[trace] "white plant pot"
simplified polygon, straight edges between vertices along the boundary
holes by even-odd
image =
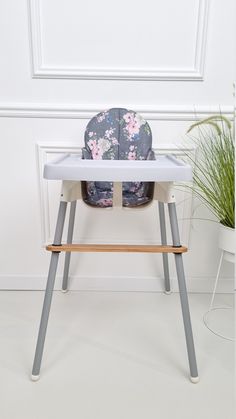
[[[230,228],[223,225],[219,223],[219,237],[218,242],[219,244],[219,248],[223,251],[219,262],[214,288],[211,300],[209,309],[204,315],[203,320],[204,318],[204,323],[210,331],[219,336],[228,340],[232,341],[236,340],[232,337],[234,332],[230,336],[224,332],[218,332],[214,325],[214,320],[215,314],[221,310],[226,310],[231,316],[233,307],[226,306],[214,307],[214,301],[221,269],[223,259],[224,259],[230,262],[235,263],[235,229]],[[232,315],[229,320],[230,322],[232,319]],[[211,325],[213,320],[213,326]]]
[[[235,229],[228,227],[227,227],[222,224],[220,224],[219,233],[219,248],[223,250],[224,250],[224,259],[230,262],[235,263],[235,240],[236,238],[235,233]]]

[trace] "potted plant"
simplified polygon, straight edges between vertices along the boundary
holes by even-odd
[[[234,178],[235,154],[235,148],[233,130],[231,123],[228,118],[221,115],[215,115],[192,124],[188,130],[188,133],[197,128],[199,135],[192,137],[198,148],[198,155],[194,165],[193,174],[193,180],[194,182],[193,191],[215,216],[219,222],[220,227],[219,240],[219,247],[225,251],[225,257],[230,261],[234,262],[235,246],[235,237],[234,233],[235,223],[235,182]]]
[[[198,153],[196,161],[189,155],[194,164],[193,173],[193,191],[215,216],[219,223],[219,247],[221,250],[221,256],[217,272],[213,293],[208,311],[204,314],[203,319],[204,323],[209,330],[215,334],[225,339],[234,341],[234,338],[228,336],[224,333],[217,332],[210,324],[208,316],[217,309],[230,309],[233,307],[214,307],[213,305],[222,262],[223,258],[231,262],[235,263],[235,181],[234,177],[235,153],[234,135],[231,123],[227,118],[222,115],[215,115],[197,122],[190,126],[188,133],[197,128],[199,135],[192,137],[198,149]]]

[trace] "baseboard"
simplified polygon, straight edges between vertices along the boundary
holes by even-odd
[[[105,277],[83,277],[75,276],[70,279],[70,290],[87,291],[110,291],[119,292],[123,291],[158,292],[163,292],[163,278],[145,277],[125,277],[121,276]],[[46,283],[46,277],[42,276],[6,275],[8,276],[0,276],[0,290],[41,290],[45,289]],[[202,293],[211,293],[213,289],[215,278],[191,277],[187,277],[187,287],[189,292]],[[234,282],[233,278],[224,278],[219,281],[217,292],[220,293],[232,293],[234,289]],[[178,286],[176,278],[172,278],[171,283],[173,292],[178,292]],[[61,288],[62,278],[58,275],[55,285],[55,290],[60,290]]]

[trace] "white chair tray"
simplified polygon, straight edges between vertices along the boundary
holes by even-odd
[[[183,181],[192,181],[192,169],[190,165],[177,158],[172,155],[164,155],[156,156],[156,160],[90,160],[82,159],[80,154],[66,154],[44,165],[44,178],[51,180],[91,181],[113,181],[117,182],[134,181],[149,181],[160,182]]]

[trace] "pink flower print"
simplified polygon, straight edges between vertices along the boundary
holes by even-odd
[[[91,138],[88,142],[88,147],[91,149],[89,150],[93,150],[96,146],[96,140],[93,140]]]
[[[92,158],[97,160],[98,159],[102,159],[103,151],[101,147],[96,143],[96,140],[92,140],[92,139],[88,141],[88,146],[90,149],[92,154]]]
[[[112,199],[102,198],[104,199],[100,199],[98,202],[98,205],[102,207],[112,206]]]
[[[127,126],[127,130],[130,136],[135,135],[133,134],[137,134],[139,133],[139,129],[140,127],[138,123],[133,120],[134,121],[130,121],[130,122]]]
[[[123,117],[126,123],[129,123],[132,119],[133,121],[133,113],[132,115],[129,111],[128,113],[126,113]]]
[[[96,145],[96,146],[93,147],[92,152],[92,157],[94,160],[98,160],[102,159],[103,152],[101,148],[100,147]]]
[[[117,145],[118,144],[118,140],[114,137],[111,138],[112,142],[113,145]]]
[[[125,129],[128,133],[130,138],[132,138],[134,135],[139,133],[140,127],[140,126],[144,124],[145,122],[141,116],[140,116],[129,112],[124,115],[124,119],[126,123],[126,125]]]
[[[128,154],[128,160],[135,160],[136,156],[136,155],[135,151],[130,151]]]

